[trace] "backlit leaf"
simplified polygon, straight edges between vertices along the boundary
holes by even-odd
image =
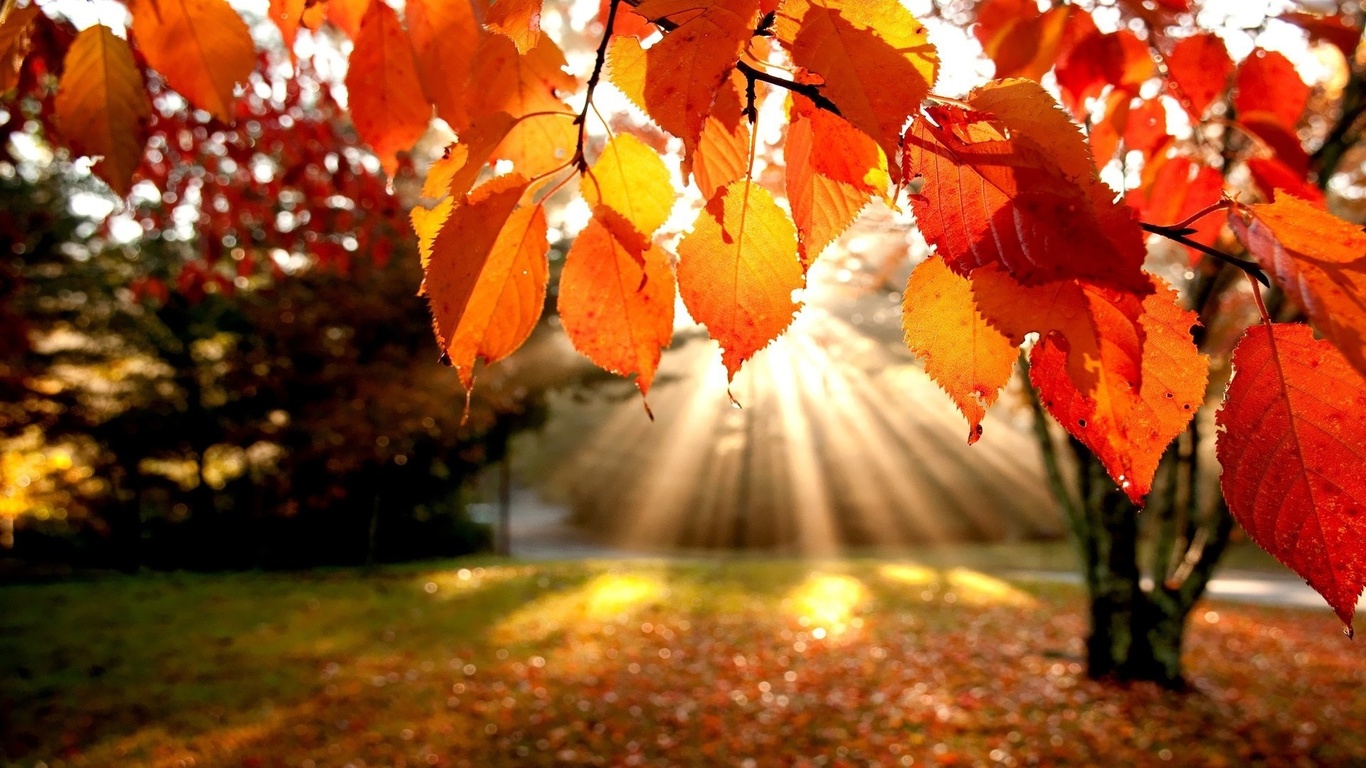
[[[1325,195],[1319,187],[1307,181],[1302,174],[1294,171],[1274,158],[1253,158],[1244,160],[1251,175],[1254,184],[1265,201],[1273,200],[1276,190],[1283,190],[1315,206],[1326,210],[1327,206]]]
[[[292,56],[294,45],[306,6],[306,0],[270,0],[268,8],[268,16],[275,24],[281,33],[285,48]]]
[[[1138,505],[1147,496],[1160,459],[1168,444],[1186,428],[1205,398],[1209,361],[1196,348],[1190,332],[1197,315],[1178,306],[1176,294],[1164,285],[1144,298],[1137,328],[1129,317],[1130,298],[1101,289],[1085,289],[1098,342],[1099,358],[1097,386],[1088,394],[1079,389],[1067,369],[1069,350],[1054,337],[1045,338],[1031,353],[1031,378],[1047,411],[1098,457],[1115,483]]]
[[[326,0],[327,19],[335,25],[349,38],[354,41],[359,34],[361,23],[370,3],[376,0]],[[411,2],[408,7],[411,8]]]
[[[1065,39],[1065,32],[1069,15],[1075,10],[1070,6],[1057,6],[1042,14],[1033,0],[988,0],[978,8],[978,24],[973,29],[986,54],[995,63],[995,78],[1026,78],[1037,81],[1054,66]]]
[[[474,364],[479,357],[492,364],[515,351],[532,332],[542,313],[548,279],[546,218],[541,206],[516,208],[529,183],[523,177],[512,175],[499,177],[476,189],[465,204],[457,205],[435,239],[424,285],[433,313],[438,340],[467,390],[473,386]]]
[[[1158,224],[1177,224],[1221,199],[1224,180],[1219,170],[1194,161],[1186,156],[1155,156],[1145,166],[1140,187],[1130,192],[1126,199],[1129,205],[1138,210],[1143,220]],[[1223,227],[1222,216],[1210,214],[1189,225],[1196,231],[1185,236],[1192,240],[1210,247],[1215,243]],[[1195,249],[1188,249],[1193,265],[1204,257]]]
[[[890,162],[896,160],[903,127],[929,93],[937,77],[939,57],[923,25],[896,0],[868,0],[864,2],[837,2],[833,0],[788,0],[780,5],[773,30],[789,51],[795,64],[822,79],[821,92],[839,108],[840,114],[854,126],[876,140]]]
[[[488,9],[485,18],[485,27],[506,37],[514,43],[520,53],[525,54],[537,45],[541,34],[540,29],[542,0],[496,0]],[[461,0],[446,0],[450,2],[458,2]]]
[[[924,185],[910,200],[921,230],[953,269],[964,276],[983,264],[999,264],[1024,283],[1038,283],[1071,278],[1088,280],[1140,294],[1152,288],[1140,269],[1146,254],[1142,234],[1127,208],[1114,204],[1111,192],[1094,176],[1083,137],[1036,84],[1034,99],[1002,99],[996,113],[968,112],[956,106],[934,106],[929,111],[934,122],[918,120],[906,136],[905,178],[924,177]],[[976,107],[980,93],[992,93],[988,87],[970,97],[969,103]],[[1007,90],[1024,93],[1022,85]]]
[[[576,348],[598,366],[618,375],[636,375],[636,384],[643,395],[648,394],[663,348],[667,347],[672,335],[675,294],[674,276],[667,255],[656,245],[643,252],[633,251],[616,238],[608,228],[594,218],[576,238],[568,253],[560,276],[558,306],[565,333]]]
[[[435,105],[437,116],[444,120],[458,133],[467,127],[469,119],[465,104],[465,95],[471,64],[480,36],[479,28],[467,0],[407,0],[406,18],[420,82],[428,100]]]
[[[34,20],[41,12],[36,4],[31,4],[22,8],[11,8],[0,27],[0,94],[5,94],[17,85],[19,70],[28,49],[31,26]]]
[[[1087,116],[1086,99],[1100,96],[1107,85],[1136,96],[1141,85],[1156,73],[1156,65],[1146,45],[1126,28],[1114,33],[1104,34],[1094,31],[1079,41],[1058,63],[1055,74],[1062,93],[1063,102],[1074,116],[1083,119]]]
[[[65,59],[64,75],[55,102],[56,118],[62,134],[75,154],[86,156],[103,156],[92,168],[119,196],[126,196],[131,188],[133,174],[141,160],[147,136],[146,123],[151,114],[151,107],[139,69],[127,42],[102,25],[94,25],[78,34]]]
[[[410,211],[410,223],[418,238],[420,262],[424,268],[428,265],[436,236],[452,212],[456,198],[452,197],[444,197],[430,209],[422,206],[414,206]]]
[[[948,269],[941,258],[934,256],[918,265],[911,274],[903,299],[903,329],[907,345],[924,362],[925,372],[950,396],[969,422],[967,442],[973,445],[982,435],[981,420],[1010,378],[1016,356],[1016,347],[978,312],[969,281]]]
[[[707,326],[709,335],[721,344],[723,361],[732,380],[742,364],[780,335],[790,324],[800,304],[792,299],[792,292],[805,286],[805,279],[798,259],[795,227],[765,188],[743,179],[721,189],[708,202],[690,231],[678,245],[678,281],[680,294],[692,318]]]
[[[373,2],[365,15],[350,61],[346,79],[350,103],[350,112],[358,135],[368,144],[379,158],[386,173],[392,176],[396,169],[398,152],[408,151],[426,131],[431,118],[431,108],[422,91],[411,44],[396,13],[385,2]]]
[[[1312,330],[1302,324],[1251,327],[1233,352],[1233,377],[1216,420],[1221,429],[1216,450],[1222,469],[1221,486],[1231,512],[1253,540],[1300,575],[1329,602],[1341,620],[1350,627],[1366,576],[1366,475],[1361,469],[1366,460],[1366,382],[1333,345],[1314,339]]]
[[[580,180],[580,190],[586,203],[593,209],[605,207],[617,215],[603,219],[603,223],[619,241],[630,246],[638,253],[646,249],[652,236],[667,219],[675,201],[675,195],[668,169],[660,155],[631,134],[618,134],[606,145],[595,163]]]
[[[647,112],[660,127],[682,140],[688,153],[695,146],[717,94],[751,36],[759,15],[759,0],[709,0],[692,4],[698,11],[644,52],[644,71],[631,74],[630,79],[643,80],[642,99]],[[667,10],[668,3],[644,2],[636,10],[647,18],[657,18]],[[633,89],[623,88],[629,95]]]
[[[566,163],[573,155],[578,134],[568,108],[555,92],[573,92],[577,87],[576,79],[564,71],[565,60],[562,52],[548,36],[541,36],[538,43],[525,55],[520,55],[512,42],[501,35],[486,35],[480,42],[472,61],[467,102],[471,119],[477,122],[481,117],[501,112],[520,119],[494,152],[493,158],[510,160],[518,172],[531,176],[548,172]],[[526,117],[541,112],[560,113]]]
[[[1269,123],[1293,134],[1308,101],[1311,88],[1303,82],[1292,63],[1283,54],[1257,49],[1242,62],[1236,77],[1233,101],[1239,121],[1250,126],[1259,122]]]
[[[792,102],[791,119],[784,155],[786,162],[786,191],[799,236],[799,253],[804,268],[808,268],[817,256],[856,219],[863,208],[876,196],[885,196],[890,185],[885,157],[877,144],[840,117],[815,107],[808,99],[797,95]]]
[[[246,24],[226,0],[133,0],[129,4],[133,19],[131,32],[133,41],[150,66],[166,78],[167,83],[196,107],[205,110],[223,122],[232,122],[235,85],[246,80],[255,65],[255,49]]]
[[[1273,203],[1249,206],[1230,211],[1229,224],[1258,262],[1293,301],[1302,307],[1315,327],[1336,346],[1358,371],[1366,373],[1366,232],[1311,204],[1283,192],[1277,194]]]
[[[1201,33],[1179,41],[1165,58],[1171,79],[1175,85],[1181,101],[1193,120],[1199,121],[1212,102],[1228,88],[1228,81],[1234,70],[1234,65],[1221,38],[1212,33]]]
[[[718,93],[703,127],[697,145],[691,153],[684,158],[684,174],[691,174],[704,199],[709,199],[717,190],[733,181],[746,177],[748,173],[748,154],[751,138],[751,127],[743,112],[743,78],[733,72]]]

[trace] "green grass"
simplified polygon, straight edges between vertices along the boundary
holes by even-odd
[[[295,574],[153,575],[0,588],[0,764],[57,766],[293,766],[645,764],[649,765],[817,765],[1132,764],[1321,765],[1366,763],[1366,673],[1358,647],[1344,639],[1330,614],[1221,604],[1197,608],[1187,654],[1197,691],[1184,697],[1147,686],[1111,687],[1086,681],[1081,670],[1082,596],[1069,586],[1000,581],[981,572],[872,560],[826,563],[753,559],[686,563],[504,563],[488,559],[383,569]]]

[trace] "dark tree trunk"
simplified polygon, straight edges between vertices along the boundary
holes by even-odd
[[[1220,499],[1204,500],[1200,486],[1202,475],[1198,421],[1172,445],[1162,460],[1145,511],[1136,507],[1108,476],[1099,460],[1077,440],[1066,438],[1067,451],[1062,450],[1036,397],[1033,398],[1036,437],[1042,449],[1050,487],[1067,516],[1070,534],[1079,553],[1088,594],[1090,627],[1087,643],[1087,675],[1094,679],[1153,682],[1175,691],[1187,687],[1181,660],[1186,618],[1204,590],[1232,531],[1232,519]]]

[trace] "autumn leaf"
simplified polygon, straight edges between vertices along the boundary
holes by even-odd
[[[542,207],[516,207],[529,183],[522,176],[508,175],[496,178],[475,190],[464,204],[456,206],[434,240],[424,284],[431,305],[438,340],[467,390],[473,387],[474,364],[479,357],[492,364],[515,351],[536,327],[544,304],[548,276],[546,219]]]
[[[467,102],[470,118],[475,121],[492,114],[503,112],[518,120],[494,152],[493,158],[509,160],[519,172],[532,176],[546,173],[564,165],[573,155],[577,139],[577,129],[568,108],[555,92],[573,92],[577,87],[576,78],[564,71],[566,64],[563,53],[548,36],[541,36],[539,42],[525,55],[520,55],[512,42],[501,35],[486,35],[480,42],[472,60]]]
[[[733,181],[747,177],[749,171],[748,152],[751,140],[751,126],[743,114],[744,106],[742,93],[743,81],[739,74],[733,72],[717,94],[710,113],[704,123],[698,143],[690,155],[684,155],[683,172],[691,175],[704,199],[710,199],[717,190]]]
[[[1179,41],[1165,58],[1171,80],[1182,104],[1193,120],[1199,121],[1212,102],[1227,89],[1229,79],[1234,70],[1234,65],[1221,38],[1212,33],[1201,33]]]
[[[1264,200],[1273,200],[1276,190],[1284,190],[1292,195],[1317,207],[1326,210],[1327,204],[1324,192],[1317,186],[1305,180],[1303,176],[1276,159],[1252,157],[1244,161],[1258,191]]]
[[[1055,73],[1064,103],[1072,114],[1081,120],[1087,117],[1086,99],[1100,96],[1107,85],[1136,96],[1142,84],[1152,77],[1156,70],[1156,65],[1146,45],[1126,28],[1107,35],[1093,30],[1070,49],[1058,64]]]
[[[1019,77],[1038,81],[1053,67],[1064,42],[1068,19],[1073,10],[1071,6],[1054,7],[1041,14],[1033,0],[988,0],[979,6],[974,32],[984,51],[995,65],[995,77],[1000,79]]]
[[[392,176],[397,169],[397,153],[409,150],[426,131],[431,118],[431,108],[423,95],[410,42],[396,13],[385,2],[373,2],[364,18],[351,58],[346,80],[352,118],[358,135],[368,144],[379,158],[386,174]]]
[[[466,85],[480,33],[469,2],[462,0],[408,0],[405,13],[418,75],[427,99],[435,106],[437,115],[459,134],[469,125],[469,116],[465,105]]]
[[[805,97],[797,96],[793,100],[790,115],[791,119],[784,154],[786,162],[786,191],[799,237],[799,254],[804,269],[808,269],[816,257],[855,220],[864,207],[876,196],[886,196],[890,183],[886,160],[877,144],[841,118],[817,107]]]
[[[648,393],[663,350],[672,337],[675,296],[674,276],[667,255],[657,246],[651,246],[642,253],[627,247],[605,226],[594,218],[576,238],[568,253],[560,278],[558,308],[564,330],[574,347],[604,370],[620,375],[636,374],[636,384],[643,396]]]
[[[327,18],[335,25],[349,38],[354,41],[358,37],[362,20],[372,0],[325,0]],[[411,10],[413,2],[406,6]]]
[[[496,0],[487,10],[484,23],[488,29],[506,37],[514,43],[519,53],[524,55],[535,47],[539,40],[542,4],[542,0]]]
[[[1314,339],[1312,329],[1298,323],[1251,327],[1233,352],[1233,376],[1217,419],[1220,430],[1216,453],[1222,467],[1221,486],[1231,512],[1253,540],[1309,582],[1326,600],[1349,628],[1366,578],[1366,475],[1361,469],[1366,459],[1366,421],[1360,417],[1366,406],[1366,381],[1330,343]]]
[[[1038,283],[1071,278],[1088,280],[1140,294],[1152,289],[1141,269],[1145,254],[1142,234],[1127,208],[1113,203],[1112,194],[1096,177],[1082,136],[1039,86],[1023,81],[1009,81],[1001,86],[1008,99],[994,94],[996,85],[979,90],[968,99],[975,108],[979,102],[994,107],[996,113],[970,112],[947,104],[930,108],[931,121],[917,121],[906,135],[905,178],[924,177],[923,187],[910,198],[920,230],[957,273],[964,275],[985,264],[999,264],[1024,283]]]
[[[131,0],[132,36],[137,48],[151,67],[164,76],[168,84],[196,107],[205,110],[222,122],[231,122],[233,118],[234,91],[236,84],[246,81],[256,63],[255,49],[248,28],[236,11],[224,0]]]
[[[903,126],[918,110],[936,80],[940,59],[923,25],[895,0],[869,0],[865,2],[840,2],[836,0],[788,0],[780,5],[774,28],[775,35],[788,48],[794,63],[821,79],[821,93],[837,106],[842,117],[876,141],[891,163],[897,158]]]
[[[1230,226],[1252,255],[1294,302],[1302,307],[1315,327],[1336,346],[1358,371],[1366,373],[1366,232],[1309,203],[1280,191],[1272,203],[1235,208],[1228,213]]]
[[[1088,393],[1078,388],[1068,368],[1069,349],[1054,337],[1045,338],[1032,350],[1030,374],[1043,405],[1071,435],[1083,442],[1101,461],[1110,476],[1135,504],[1141,504],[1148,493],[1159,462],[1168,444],[1184,431],[1204,400],[1208,374],[1208,359],[1199,352],[1191,336],[1191,327],[1197,322],[1196,313],[1180,308],[1175,292],[1163,285],[1144,299],[1137,327],[1131,322],[1130,297],[1101,289],[1084,288],[1096,335],[1095,348],[1099,354],[1097,386]]]
[[[668,169],[660,155],[631,134],[620,134],[607,143],[597,160],[580,181],[580,191],[585,201],[615,238],[640,253],[648,249],[650,239],[667,219],[675,201],[675,195]],[[605,216],[604,208],[611,212]]]
[[[306,5],[306,0],[269,0],[267,15],[275,24],[281,33],[285,49],[293,56],[293,50]]]
[[[429,262],[434,241],[454,208],[456,197],[444,197],[432,207],[414,206],[410,211],[410,223],[418,239],[420,261],[425,270]],[[425,286],[419,291],[425,294]]]
[[[511,116],[502,112],[482,116],[460,133],[458,144],[463,150],[452,150],[449,156],[429,169],[428,181],[424,185],[424,196],[437,197],[436,192],[443,186],[441,182],[445,181],[445,192],[458,197],[467,193],[478,179],[479,175],[517,124]]]
[[[0,27],[0,94],[6,94],[17,85],[20,68],[28,49],[31,26],[34,20],[41,12],[36,4],[31,4],[22,8],[12,7]]]
[[[1291,132],[1294,131],[1307,104],[1311,89],[1300,78],[1294,66],[1283,54],[1257,49],[1243,61],[1237,73],[1233,103],[1240,121],[1264,121]]]
[[[630,83],[642,84],[639,95],[646,111],[660,127],[681,139],[688,154],[695,147],[717,94],[752,34],[759,15],[759,0],[712,0],[693,4],[700,12],[693,14],[644,52],[632,72],[625,72],[625,59],[619,54],[614,65],[618,80],[627,83],[622,89],[630,96],[635,89]],[[637,7],[637,12],[649,20],[665,16],[670,3],[648,0]]]
[[[103,157],[92,169],[122,198],[130,192],[133,174],[141,160],[147,136],[146,123],[151,114],[151,107],[139,69],[127,42],[102,25],[94,25],[78,34],[65,59],[64,72],[55,104],[58,125],[68,145],[76,155]]]
[[[790,324],[800,304],[792,299],[792,292],[805,286],[805,279],[798,259],[795,227],[766,189],[746,179],[724,186],[708,202],[690,231],[678,245],[678,282],[680,294],[692,318],[706,326],[711,337],[721,344],[723,361],[731,380],[744,362],[780,335]]]
[[[975,444],[982,434],[981,422],[986,412],[1009,380],[1016,356],[1016,347],[978,312],[969,281],[951,271],[940,257],[933,256],[917,266],[911,275],[903,297],[903,328],[906,344],[924,363],[925,372],[950,396],[969,422],[968,444]]]

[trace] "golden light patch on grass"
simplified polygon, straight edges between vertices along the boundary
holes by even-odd
[[[545,596],[510,614],[494,626],[490,636],[497,642],[530,642],[539,641],[586,621],[601,622],[663,600],[670,593],[664,580],[657,575],[646,573],[619,574],[608,573],[600,575],[583,585],[570,591]]]
[[[848,575],[813,573],[787,596],[783,603],[804,626],[811,626],[818,639],[827,634],[832,636],[842,634],[850,628],[855,612],[870,599],[869,592],[862,582]]]
[[[1037,601],[1034,597],[1003,580],[974,570],[959,567],[951,570],[946,574],[946,579],[951,587],[958,592],[960,599],[969,604],[984,605],[1006,605],[1018,607],[1033,607],[1037,605]]]

